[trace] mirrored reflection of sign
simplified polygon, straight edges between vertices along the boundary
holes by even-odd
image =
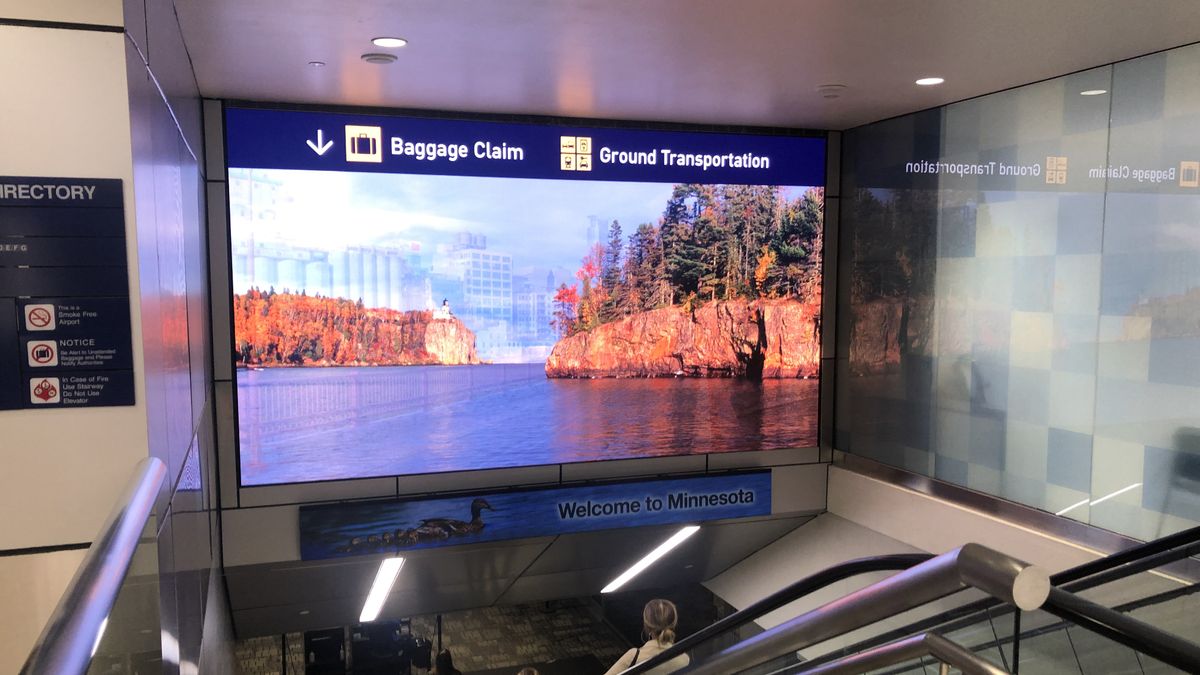
[[[1180,174],[1179,183],[1180,187],[1184,187],[1193,188],[1200,187],[1200,161],[1183,161],[1180,165]]]
[[[130,405],[134,403],[131,335],[122,184],[121,180],[24,177],[0,177],[0,409]]]
[[[299,520],[302,559],[307,560],[389,552],[608,529],[688,523],[771,514],[771,475],[768,470],[749,473],[557,488],[533,489],[419,500],[301,506]]]

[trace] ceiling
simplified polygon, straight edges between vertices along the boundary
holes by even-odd
[[[1200,40],[1200,3],[1195,0],[907,0],[740,0],[507,0],[501,3],[466,0],[360,0],[351,3],[311,0],[175,0],[182,29],[203,96],[254,100],[662,121],[841,129]],[[371,45],[370,38],[394,35],[411,40],[391,66],[361,62],[361,53],[384,50]],[[815,89],[822,84],[847,85],[841,97],[827,101]],[[944,85],[918,88],[913,80],[930,74],[946,78]],[[315,59],[327,63],[322,69],[306,65]]]
[[[405,552],[406,561],[383,608],[382,618],[400,618],[495,605],[521,604],[596,595],[602,587],[676,531],[679,526],[653,526]],[[236,635],[242,638],[355,624],[382,557],[376,555],[316,561],[298,561],[226,567],[225,574]],[[708,580],[811,519],[812,515],[747,519],[708,523],[676,549],[626,585],[626,589],[669,587]]]

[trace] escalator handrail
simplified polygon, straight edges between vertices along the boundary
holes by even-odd
[[[860,558],[838,564],[801,579],[686,637],[652,658],[623,671],[621,675],[635,675],[643,673],[684,653],[715,636],[754,621],[768,613],[840,581],[867,573],[905,570],[933,558],[931,554],[895,554]]]
[[[995,648],[1012,643],[1017,640],[1025,641],[1060,631],[1073,625],[1072,621],[1061,619],[1053,623],[1022,631],[1018,634],[999,636],[991,640],[986,640],[973,646],[964,646],[964,648],[974,652]],[[1200,584],[1193,584],[1118,605],[1110,608],[1120,614],[1125,614],[1145,607],[1149,607],[1200,591]],[[897,670],[879,674],[882,675],[896,675],[910,671],[905,667]],[[805,663],[825,663],[825,656]],[[795,675],[796,671],[789,671],[790,675]]]
[[[1053,586],[1061,586],[1106,571],[1110,570],[1155,554],[1164,552],[1178,547],[1200,542],[1200,525],[1180,532],[1134,546],[1087,563],[1060,572],[1051,576]]]
[[[104,628],[152,512],[167,470],[165,464],[157,458],[149,457],[140,461],[133,475],[98,534],[44,628],[20,672],[24,675],[72,675],[86,672],[103,635]]]
[[[956,668],[965,675],[1007,675],[1007,671],[954,642],[936,633],[929,632],[841,658],[832,662],[795,671],[796,675],[854,675],[876,670],[929,655],[949,666]]]
[[[1154,561],[1154,568],[1196,554],[1196,545],[1200,543],[1200,526],[1163,537],[1051,575],[1051,585],[1076,592],[1121,579],[1145,571],[1141,561]],[[979,615],[1003,604],[989,598],[985,598],[864,640],[840,650],[818,657],[814,661],[819,663],[834,659],[842,655],[868,649],[900,639],[912,634],[935,629],[947,634],[982,620]],[[955,624],[947,626],[952,620]]]
[[[1164,551],[1152,553],[1136,560],[1128,562],[1119,567],[1098,572],[1081,579],[1061,582],[1058,586],[1072,592],[1088,589],[1123,579],[1142,572],[1150,571],[1185,558],[1200,555],[1200,540]]]
[[[1080,597],[1059,588],[1052,588],[1043,610],[1147,655],[1187,672],[1195,673],[1200,672],[1200,646],[1130,616]]]
[[[781,654],[803,649],[941,598],[967,587],[974,587],[996,598],[1028,611],[1040,607],[1049,592],[1049,576],[1044,570],[977,544],[966,545],[891,576],[798,616],[683,669],[680,675],[716,675],[740,671],[765,662]]]

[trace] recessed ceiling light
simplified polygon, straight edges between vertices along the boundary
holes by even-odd
[[[847,88],[846,85],[840,84],[825,84],[818,86],[816,90],[818,94],[827,99],[835,99],[840,97]]]
[[[1100,89],[1091,89],[1080,92],[1080,95],[1087,96],[1094,96],[1106,94],[1108,90]]]
[[[365,53],[360,57],[363,61],[374,64],[389,64],[395,62],[397,59],[396,55],[383,53]]]
[[[915,80],[915,84],[922,86],[930,86],[942,84],[945,81],[944,78],[938,77],[926,77]]]
[[[300,610],[298,615],[305,616],[310,614],[310,610],[304,609],[306,610]]]
[[[372,40],[372,43],[376,46],[384,48],[399,48],[405,46],[408,42],[406,39],[397,37],[377,37]]]
[[[327,64],[324,61],[315,60],[307,62],[310,67],[319,68],[323,67]]]

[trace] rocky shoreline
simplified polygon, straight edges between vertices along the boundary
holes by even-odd
[[[474,365],[482,363],[476,351],[476,336],[460,319],[427,310],[402,311],[385,308],[365,308],[348,300],[282,293],[263,293],[253,290],[245,295],[235,296],[235,347],[239,366],[254,368],[294,367],[443,365]]]
[[[546,363],[546,375],[551,378],[644,378],[663,377],[777,379],[813,378],[819,374],[819,305],[790,299],[712,301],[687,313],[681,306],[666,307],[635,314],[560,340],[554,347]]]

